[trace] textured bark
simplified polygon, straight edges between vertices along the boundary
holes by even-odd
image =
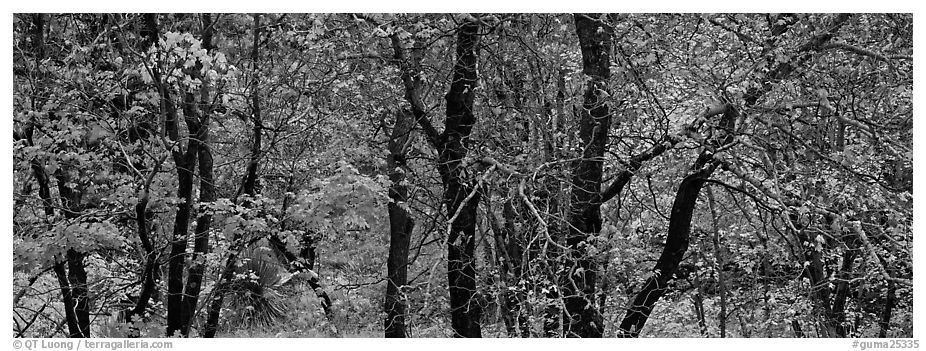
[[[453,78],[450,89],[446,95],[446,123],[444,132],[440,135],[438,148],[439,160],[438,168],[444,188],[443,200],[450,218],[458,213],[457,218],[451,223],[447,241],[448,257],[447,267],[450,298],[451,324],[455,337],[481,337],[481,307],[476,303],[475,240],[477,215],[478,193],[467,201],[464,201],[474,189],[470,179],[465,175],[462,162],[468,151],[469,136],[476,121],[473,108],[477,78],[477,49],[479,24],[475,22],[466,22],[458,28],[456,50],[456,62],[453,69]]]
[[[584,146],[581,159],[575,163],[572,173],[571,200],[567,218],[570,227],[566,232],[566,260],[560,290],[565,304],[564,336],[569,337],[601,337],[603,333],[603,319],[595,306],[597,263],[587,254],[588,246],[595,244],[589,241],[601,231],[600,195],[603,162],[611,121],[611,113],[608,101],[608,80],[610,76],[611,27],[599,22],[598,15],[585,15],[579,14],[574,16],[576,29],[582,54],[583,72],[588,78],[586,85],[582,109],[580,113],[579,132],[580,144]]]

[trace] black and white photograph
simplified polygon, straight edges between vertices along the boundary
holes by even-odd
[[[834,350],[915,349],[914,327],[913,12],[660,13],[634,12],[413,13],[290,12],[233,12],[85,13],[13,12],[11,43],[11,176],[8,181],[12,260],[12,342],[15,350],[74,350],[67,338],[121,340],[118,349],[181,348],[184,338],[613,338],[619,338],[843,339]],[[87,339],[76,347],[117,350],[116,345]],[[294,341],[288,348],[312,349],[310,341]]]

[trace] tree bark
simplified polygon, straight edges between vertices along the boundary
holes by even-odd
[[[384,322],[384,333],[385,337],[397,338],[408,337],[405,319],[407,305],[403,288],[407,283],[408,256],[411,236],[415,223],[407,209],[408,192],[405,173],[407,168],[405,147],[409,141],[410,135],[415,124],[414,116],[411,111],[400,111],[396,117],[396,121],[391,133],[388,146],[390,153],[387,157],[388,172],[391,183],[389,190],[389,196],[391,200],[388,204],[388,212],[390,223],[390,237],[389,252],[387,260],[387,276],[385,304],[386,318]]]
[[[439,161],[438,168],[444,187],[444,201],[450,218],[457,217],[450,225],[447,241],[448,257],[447,269],[450,297],[451,321],[454,337],[481,337],[481,308],[476,301],[475,238],[479,194],[475,193],[467,202],[466,199],[474,190],[470,180],[464,173],[462,162],[468,151],[469,137],[476,120],[473,108],[477,78],[478,32],[480,25],[474,21],[468,21],[460,26],[457,33],[456,56],[451,87],[445,97],[447,103],[445,131],[439,137],[438,157]]]
[[[572,171],[571,202],[567,216],[568,228],[565,242],[567,249],[565,267],[560,289],[565,304],[564,336],[569,337],[601,337],[603,333],[603,319],[595,305],[597,262],[587,253],[589,247],[595,244],[594,237],[601,231],[600,195],[603,162],[611,121],[608,86],[611,44],[611,27],[600,23],[597,14],[578,14],[573,17],[582,53],[583,73],[588,76],[579,123],[579,141],[584,147],[581,160],[576,162]]]
[[[181,331],[183,335],[188,335],[195,315],[196,307],[201,290],[203,277],[205,269],[205,255],[210,251],[209,234],[213,215],[207,210],[200,210],[194,231],[194,246],[192,255],[182,302],[183,308],[183,327]],[[194,136],[198,161],[198,169],[200,178],[199,193],[199,201],[200,205],[211,203],[216,200],[216,192],[213,180],[213,158],[209,141],[210,131],[209,127],[211,110],[209,102],[208,82],[203,80],[198,105],[187,106],[191,118],[195,119],[198,127]],[[213,49],[211,41],[212,35],[212,22],[210,14],[202,14],[203,35],[203,47],[207,50]],[[203,79],[199,73],[201,64],[197,63],[193,76],[198,78]],[[191,97],[190,101],[195,101],[195,97]]]

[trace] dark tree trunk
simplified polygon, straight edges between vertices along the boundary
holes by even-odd
[[[713,162],[713,151],[733,141],[733,129],[738,113],[732,105],[726,105],[717,130],[712,133],[717,137],[707,141],[708,145],[692,166],[692,172],[682,180],[673,203],[665,246],[653,270],[654,274],[649,277],[641,290],[636,295],[620,325],[619,337],[637,337],[645,324],[656,303],[665,292],[683,257],[688,248],[691,222],[699,193],[704,183],[711,175],[718,165]]]
[[[448,248],[448,279],[450,296],[451,324],[455,337],[481,337],[481,308],[476,301],[475,236],[479,195],[474,193],[473,185],[464,172],[462,161],[467,154],[470,134],[476,121],[473,108],[477,78],[477,51],[479,23],[467,22],[460,26],[457,35],[456,56],[451,87],[445,97],[447,103],[445,131],[440,135],[438,148],[439,160],[438,168],[444,187],[444,202],[447,208],[448,217],[452,219],[447,240]],[[466,199],[473,192],[472,198]]]
[[[68,337],[75,338],[89,337],[89,333],[85,334],[83,329],[81,327],[77,317],[75,300],[73,297],[71,287],[65,266],[66,262],[58,262],[60,263],[55,263],[53,268],[61,290],[63,304],[65,311],[65,318],[68,328]]]
[[[187,150],[183,151],[180,146],[171,152],[176,169],[178,182],[177,195],[183,201],[177,206],[168,260],[167,322],[166,335],[171,336],[177,331],[184,331],[184,318],[183,297],[186,250],[192,205],[192,198],[194,171],[198,154],[197,149],[198,142],[191,139],[187,144]],[[165,116],[165,123],[164,130],[168,138],[176,143],[179,139],[178,113],[171,95],[171,90],[161,75],[158,66],[153,66],[152,71],[153,79],[158,88],[162,112]],[[145,35],[155,46],[160,33],[155,14],[146,14],[144,19],[145,25]],[[190,136],[195,136],[198,128],[193,118],[184,110]],[[192,105],[191,97],[188,93],[184,98],[185,102],[184,107]]]
[[[411,141],[411,134],[416,123],[426,118],[424,108],[420,100],[420,87],[421,81],[419,65],[410,58],[397,34],[393,34],[390,38],[395,60],[398,64],[407,102],[410,104],[410,109],[398,112],[388,144],[389,154],[387,161],[388,173],[392,184],[389,190],[390,201],[388,208],[390,223],[390,238],[389,255],[387,261],[387,283],[384,309],[387,315],[384,324],[384,337],[399,338],[408,337],[405,315],[408,306],[402,289],[407,283],[408,254],[411,236],[415,222],[405,207],[408,197],[408,188],[403,183],[406,178],[405,172],[409,169],[406,163],[407,148]]]
[[[389,252],[387,262],[387,281],[385,303],[386,318],[384,322],[384,337],[399,338],[406,337],[408,333],[405,320],[406,310],[406,299],[402,289],[407,283],[408,258],[410,239],[415,223],[405,206],[408,199],[408,190],[405,184],[405,173],[407,168],[405,146],[408,142],[412,129],[415,124],[414,115],[409,111],[400,111],[396,117],[396,121],[391,134],[388,147],[391,154],[387,157],[388,172],[391,183],[389,190],[389,196],[391,200],[388,205],[388,211],[390,223],[390,237]]]
[[[177,195],[182,201],[177,208],[168,261],[167,324],[167,335],[172,337],[177,330],[183,332],[187,318],[183,303],[184,276],[186,269],[186,262],[188,235],[192,206],[192,198],[194,175],[197,153],[197,142],[190,140],[186,152],[174,151],[174,161],[176,166],[178,184]]]
[[[84,260],[85,254],[77,251],[73,249],[69,249],[67,253],[68,274],[68,278],[71,284],[71,293],[74,300],[74,307],[80,329],[84,337],[90,337],[90,323],[89,290]]]
[[[895,281],[888,280],[887,284],[887,288],[884,305],[879,322],[879,331],[878,338],[887,338],[891,325],[892,311],[894,307],[896,299],[895,295],[896,291]]]
[[[837,336],[841,338],[847,337],[853,328],[846,322],[846,306],[847,300],[850,290],[850,280],[853,273],[853,263],[858,253],[858,240],[854,235],[845,241],[848,247],[842,258],[842,263],[839,271],[837,275],[837,283],[836,281],[832,305],[832,324],[834,325]]]
[[[597,15],[576,14],[574,18],[582,54],[583,72],[589,79],[586,85],[579,124],[579,138],[582,146],[582,159],[576,162],[573,169],[570,206],[567,216],[569,225],[565,241],[567,249],[565,267],[560,289],[565,304],[564,336],[569,337],[601,337],[603,333],[603,319],[595,306],[597,263],[587,254],[588,247],[595,244],[589,240],[601,231],[600,196],[603,160],[611,122],[611,113],[608,101],[608,86],[611,44],[611,27],[600,23]]]
[[[658,300],[666,291],[668,283],[682,259],[688,247],[691,220],[699,192],[705,180],[713,172],[713,167],[699,169],[685,178],[679,187],[672,209],[666,243],[662,254],[654,267],[654,274],[649,277],[641,290],[637,293],[620,326],[619,337],[637,337]]]
[[[82,337],[90,337],[89,287],[84,259],[85,253],[69,248],[66,253],[67,273],[67,279],[69,284],[70,296],[73,300],[74,311]],[[72,183],[68,173],[64,170],[60,169],[55,172],[55,177],[63,214],[66,220],[77,221],[82,211],[81,199],[82,191],[78,188],[72,188],[67,184]]]
[[[700,291],[695,293],[692,300],[693,308],[698,325],[699,332],[702,337],[707,337],[707,329],[703,303],[703,297]],[[698,289],[701,290],[700,286]]]
[[[150,237],[147,206],[149,200],[148,189],[150,182],[147,183],[135,207],[135,212],[138,235],[145,253],[145,262],[142,275],[142,286],[134,307],[126,311],[125,318],[126,322],[131,325],[133,321],[134,316],[143,316],[148,307],[149,302],[157,288],[158,256]],[[148,178],[152,177],[156,172],[155,170]]]
[[[789,217],[794,226],[797,231],[796,236],[800,242],[805,243],[803,254],[805,261],[809,263],[802,273],[809,279],[811,287],[811,292],[814,309],[816,315],[822,323],[822,328],[819,336],[824,337],[835,337],[837,332],[834,317],[831,298],[832,294],[832,290],[829,286],[829,277],[824,266],[822,248],[819,248],[815,245],[820,245],[813,236],[806,231],[799,215],[792,212]]]
[[[64,309],[65,321],[68,327],[68,336],[76,338],[90,337],[90,325],[87,304],[87,293],[86,276],[81,254],[69,248],[64,257],[56,258],[53,268],[61,292]],[[55,216],[49,176],[38,159],[32,159],[31,168],[39,188],[38,190],[46,220],[50,220]],[[33,14],[32,43],[37,67],[45,59],[45,14]],[[71,206],[77,204],[73,202],[75,196],[62,180],[66,176],[62,175],[58,179],[59,196],[63,199],[61,209],[66,219],[76,218]],[[17,138],[24,139],[28,146],[34,146],[33,135],[35,128],[31,121]],[[37,108],[42,103],[33,101],[33,108]],[[36,99],[43,98],[39,95]],[[61,193],[62,188],[65,192]]]
[[[794,333],[796,338],[804,338],[805,336],[801,326],[800,321],[796,320],[792,320],[791,323],[792,329]]]
[[[260,86],[259,73],[259,48],[260,26],[260,14],[254,14],[253,35],[251,53],[251,67],[254,74],[250,89],[251,109],[251,114],[253,125],[253,141],[251,145],[249,161],[246,167],[245,175],[232,202],[237,203],[240,195],[252,196],[256,194],[258,166],[261,152],[262,134],[262,120],[259,91]],[[212,292],[212,299],[209,305],[206,322],[203,332],[203,337],[212,338],[217,333],[219,320],[225,296],[232,281],[239,252],[244,246],[240,234],[236,233],[231,239],[232,241],[226,261],[221,274]],[[204,39],[212,36],[211,31],[207,31],[204,35]],[[204,27],[207,21],[211,23],[211,18],[204,16]],[[209,155],[210,175],[211,179],[211,155]]]
[[[208,82],[204,81],[200,91],[199,103],[187,106],[188,117],[196,120],[197,129],[194,135],[198,160],[198,168],[200,179],[199,193],[200,197],[199,204],[206,204],[216,201],[216,193],[213,178],[213,158],[209,143],[210,129],[209,131],[210,115]],[[182,302],[183,308],[183,321],[181,333],[188,336],[193,321],[199,296],[201,291],[203,276],[205,269],[205,256],[208,252],[210,247],[208,233],[211,226],[212,216],[209,211],[201,211],[197,219],[194,231],[194,246],[192,255]],[[212,50],[212,23],[210,14],[203,14],[202,18],[203,32],[203,47],[208,50]],[[194,69],[193,77],[202,79],[200,74],[201,64],[197,63]],[[190,94],[189,101],[195,101],[195,97]]]

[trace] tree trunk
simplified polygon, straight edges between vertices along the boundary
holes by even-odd
[[[177,195],[182,201],[177,207],[168,260],[167,324],[166,335],[171,337],[177,331],[184,331],[185,317],[185,311],[183,307],[183,297],[186,250],[191,212],[194,171],[198,154],[197,149],[198,142],[192,139],[187,143],[187,150],[183,151],[181,146],[171,152],[176,169],[178,182]],[[162,113],[165,117],[164,132],[171,141],[175,142],[179,141],[179,118],[176,107],[171,96],[171,90],[161,75],[158,66],[153,66],[152,71],[153,79],[158,88]],[[146,35],[156,46],[159,30],[156,15],[145,14]],[[198,129],[195,120],[184,110],[190,136],[195,136]],[[191,96],[188,94],[184,96],[184,108],[188,109],[194,103],[190,100]]]
[[[388,172],[391,183],[389,190],[389,196],[391,200],[388,205],[388,212],[390,223],[390,237],[389,252],[387,262],[387,281],[385,303],[386,319],[384,323],[384,337],[400,338],[408,336],[405,319],[406,311],[406,302],[405,295],[402,289],[407,283],[408,256],[411,236],[415,222],[406,208],[408,199],[408,190],[405,184],[406,178],[405,172],[407,168],[405,147],[409,141],[410,135],[415,124],[414,116],[411,111],[400,111],[396,117],[396,121],[391,134],[388,147],[391,154],[387,157]]]
[[[198,169],[200,177],[199,196],[200,205],[211,203],[216,200],[216,192],[213,180],[213,158],[209,142],[210,105],[209,101],[208,82],[203,80],[198,103],[187,107],[188,117],[196,120],[197,129],[194,135],[198,160]],[[181,333],[188,336],[195,315],[196,307],[202,286],[202,281],[205,268],[205,256],[209,250],[209,230],[211,226],[212,216],[210,212],[202,209],[196,222],[194,233],[194,246],[192,255],[182,302],[183,308],[183,321]],[[207,50],[213,50],[211,42],[212,34],[212,23],[210,14],[202,14],[203,35],[203,48]],[[194,67],[194,78],[204,79],[199,72],[201,68],[201,63],[197,63]],[[195,101],[195,97],[190,93],[189,101]]]
[[[654,274],[649,277],[641,290],[637,293],[620,326],[619,337],[637,337],[658,300],[666,291],[668,283],[682,259],[688,247],[691,220],[699,192],[705,180],[713,171],[714,166],[697,170],[684,179],[678,189],[672,209],[666,243],[663,251],[653,270]]]
[[[68,336],[76,338],[85,337],[90,337],[90,329],[89,316],[87,308],[87,291],[86,278],[81,255],[70,248],[62,258],[56,258],[53,269],[58,282],[64,308],[65,320],[68,327]],[[55,216],[49,176],[38,159],[32,159],[31,168],[39,188],[38,192],[46,219],[50,220]],[[45,59],[45,40],[46,14],[33,14],[33,21],[32,36],[36,67]],[[66,219],[72,219],[76,217],[70,206],[74,196],[66,186],[62,179],[58,178],[59,195],[63,201],[61,209]],[[35,128],[31,121],[25,128],[22,134],[18,136],[14,133],[14,137],[21,138],[30,146],[34,146],[33,135]],[[37,109],[41,102],[35,102],[42,96],[37,96],[33,101],[33,108]],[[71,282],[72,278],[82,279],[82,281]],[[76,270],[69,273],[69,269]],[[62,188],[65,192],[61,193]]]
[[[188,143],[187,152],[174,151],[174,161],[176,166],[178,184],[177,197],[183,200],[178,204],[170,248],[170,255],[168,261],[168,282],[167,305],[168,316],[167,321],[167,336],[173,336],[175,332],[185,330],[186,315],[183,303],[184,275],[186,268],[186,262],[188,235],[192,206],[192,198],[194,175],[194,169],[198,152],[196,142],[192,140]]]
[[[455,337],[481,337],[480,319],[482,311],[476,300],[475,241],[478,195],[464,172],[462,161],[468,150],[468,139],[476,120],[473,110],[475,91],[477,84],[477,49],[479,23],[470,20],[460,26],[457,36],[456,59],[451,86],[445,97],[447,103],[445,129],[440,136],[438,149],[439,159],[438,169],[444,186],[444,202],[451,222],[447,240],[448,250],[448,279],[450,296],[451,324]],[[470,199],[466,199],[471,193],[475,195]]]
[[[716,209],[714,196],[709,186],[706,190],[712,222],[712,242],[715,258],[715,265],[717,273],[717,280],[719,288],[720,300],[720,310],[718,318],[721,339],[726,337],[727,313],[727,295],[725,278],[723,272],[723,268],[726,264],[720,243],[720,233],[718,223],[718,215]]]
[[[887,338],[891,325],[892,311],[894,307],[896,298],[895,295],[896,289],[894,281],[888,280],[887,284],[887,288],[884,305],[880,318],[879,325],[879,331],[878,338]]]
[[[845,311],[847,299],[851,288],[849,282],[853,272],[854,259],[858,254],[857,248],[859,243],[854,235],[844,242],[849,246],[843,255],[840,269],[837,275],[837,281],[835,288],[832,305],[832,322],[838,337],[843,338],[848,336],[852,329],[846,320],[846,311]]]
[[[619,337],[638,337],[656,303],[665,292],[683,257],[688,248],[691,222],[699,193],[704,183],[718,166],[713,160],[713,151],[733,141],[734,123],[739,114],[733,106],[726,105],[718,127],[712,134],[717,137],[707,141],[707,145],[693,165],[691,173],[682,180],[673,203],[665,246],[653,270],[653,274],[648,278],[642,290],[638,292],[620,325]]]
[[[611,30],[609,26],[600,24],[597,15],[576,14],[575,25],[582,53],[583,72],[588,78],[585,89],[583,107],[580,114],[579,131],[580,144],[584,146],[581,160],[576,162],[573,169],[570,206],[567,216],[569,225],[565,241],[567,249],[565,267],[560,289],[565,304],[564,336],[569,337],[601,337],[603,333],[603,319],[595,306],[597,263],[587,252],[589,247],[595,245],[594,238],[601,230],[600,195],[603,160],[611,122],[608,88],[611,42]]]
[[[84,259],[86,254],[69,247],[66,253],[67,273],[67,279],[70,291],[70,296],[73,300],[73,306],[81,337],[90,337],[90,322],[89,289]],[[77,221],[82,211],[81,201],[82,193],[80,189],[70,188],[68,184],[72,182],[66,170],[59,169],[55,172],[55,176],[63,214],[66,220]]]
[[[134,316],[144,316],[151,298],[157,288],[158,255],[151,241],[149,229],[147,205],[149,200],[147,187],[150,183],[146,187],[139,199],[135,207],[135,211],[137,230],[138,235],[145,253],[145,262],[142,275],[142,286],[134,307],[126,312],[125,317],[126,323],[132,324]],[[152,172],[152,176],[157,172]]]
[[[693,298],[692,297],[693,308],[698,325],[699,332],[702,337],[708,337],[707,329],[703,303],[703,297],[700,291],[702,287],[698,287],[699,292],[696,292]]]

